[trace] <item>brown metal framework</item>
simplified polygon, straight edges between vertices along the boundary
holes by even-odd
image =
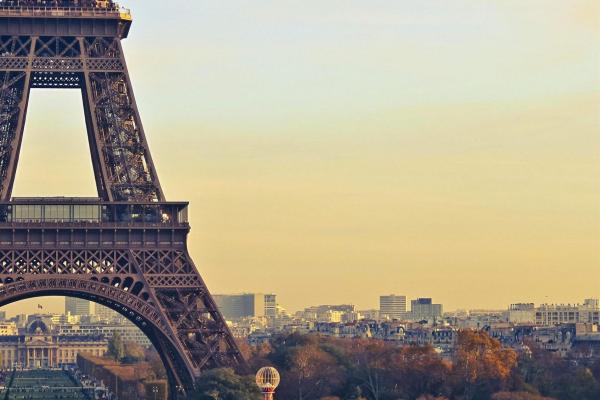
[[[194,387],[194,382],[205,369],[220,366],[244,367],[244,362],[222,316],[188,254],[186,242],[189,231],[185,203],[167,203],[164,197],[145,137],[120,42],[128,34],[131,18],[128,12],[107,1],[46,1],[48,7],[39,8],[36,1],[17,0],[0,2],[0,305],[29,297],[58,294],[86,298],[111,307],[134,321],[149,337],[160,353],[169,375],[172,399]],[[10,199],[22,140],[30,88],[81,88],[88,138],[99,199]]]

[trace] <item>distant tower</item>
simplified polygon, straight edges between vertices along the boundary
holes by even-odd
[[[271,367],[263,367],[257,372],[256,377],[256,381],[257,385],[261,390],[263,394],[264,400],[272,400],[276,389],[280,382],[280,376],[278,372],[275,368]]]

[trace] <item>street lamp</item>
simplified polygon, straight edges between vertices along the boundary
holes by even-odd
[[[156,400],[159,392],[159,388],[157,386],[153,386],[152,388],[152,392],[154,395],[154,400]]]
[[[257,372],[256,377],[256,385],[260,388],[265,400],[273,400],[273,396],[276,389],[280,382],[280,376],[278,372],[275,368],[271,367],[263,367]]]

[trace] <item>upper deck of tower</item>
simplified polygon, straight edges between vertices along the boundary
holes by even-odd
[[[0,34],[7,35],[64,35],[77,36],[81,35],[104,36],[116,36],[123,38],[127,37],[132,20],[130,11],[122,7],[117,3],[111,0],[0,0]]]

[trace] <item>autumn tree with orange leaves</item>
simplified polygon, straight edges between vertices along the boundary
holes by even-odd
[[[460,388],[465,399],[469,400],[477,398],[489,398],[491,394],[505,388],[513,371],[517,365],[517,354],[513,349],[503,348],[499,341],[492,338],[485,332],[469,330],[463,330],[459,332],[454,360],[454,378],[463,385],[454,385]]]

